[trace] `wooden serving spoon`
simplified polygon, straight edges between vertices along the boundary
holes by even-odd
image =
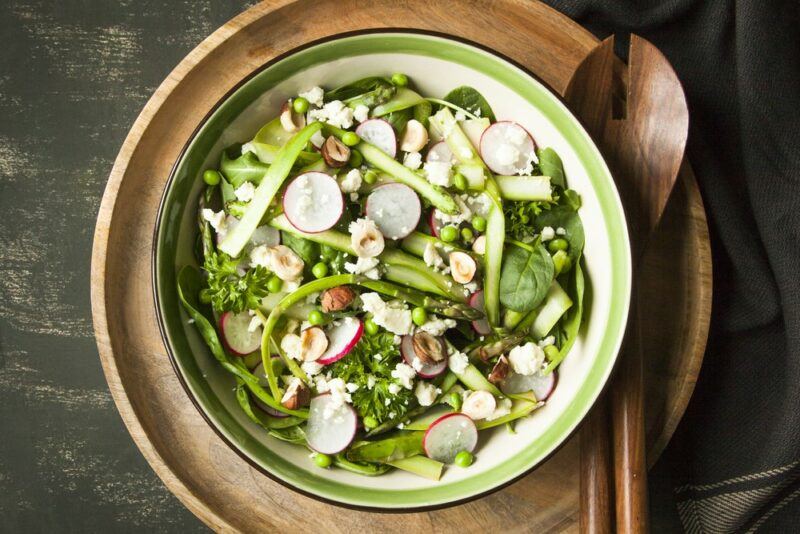
[[[654,45],[640,37],[631,35],[627,68],[614,54],[614,37],[607,38],[587,56],[577,68],[566,90],[565,98],[572,110],[580,118],[606,158],[620,192],[628,221],[635,272],[649,238],[657,226],[674,185],[683,159],[688,130],[688,110],[683,89],[669,62]],[[628,330],[616,373],[610,385],[614,441],[613,451],[617,533],[645,532],[647,528],[647,484],[646,480],[643,365],[637,316],[637,285],[635,276]],[[581,430],[581,531],[586,532],[612,532],[610,469],[609,421],[606,401],[601,397]]]

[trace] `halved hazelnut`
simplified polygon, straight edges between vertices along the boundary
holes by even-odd
[[[351,151],[347,146],[334,136],[329,136],[322,145],[321,153],[327,165],[336,168],[343,167],[349,160]]]
[[[295,377],[294,377],[290,383],[286,391],[281,400],[281,405],[286,408],[292,410],[296,410],[309,404],[310,400],[310,390],[302,381]]]
[[[476,254],[483,255],[485,254],[486,243],[486,239],[485,234],[477,237],[474,241],[472,245],[472,249]]]
[[[452,277],[457,283],[464,284],[471,282],[477,269],[477,265],[474,259],[468,254],[464,252],[457,251],[449,253],[449,264]]]
[[[344,310],[352,303],[356,296],[355,292],[350,287],[344,286],[338,286],[324,291],[321,296],[321,305],[322,311],[326,313]]]
[[[412,336],[412,346],[417,357],[425,364],[433,364],[442,361],[445,356],[443,343],[440,339],[424,331],[419,331]]]
[[[488,378],[489,382],[498,385],[504,381],[508,374],[509,368],[509,364],[507,358],[502,354],[493,368]]]
[[[294,111],[290,99],[282,105],[281,109],[280,122],[283,129],[288,132],[292,133],[296,132],[305,127],[306,123],[305,116]]]
[[[321,328],[315,326],[303,330],[300,335],[300,355],[302,361],[316,361],[324,354],[328,346],[328,340],[325,334]]]
[[[407,122],[401,142],[400,150],[407,152],[417,152],[423,148],[428,142],[429,137],[427,130],[422,123],[413,119]]]

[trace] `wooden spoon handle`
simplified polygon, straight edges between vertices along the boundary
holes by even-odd
[[[641,335],[636,294],[632,299],[631,320],[619,363],[616,377],[611,386],[611,398],[614,439],[614,469],[616,500],[616,520],[617,532],[627,534],[647,532],[648,522],[647,476],[645,450],[644,391],[643,362],[641,348]]]
[[[610,425],[607,394],[603,393],[581,427],[580,438],[580,532],[592,534],[610,534],[612,530],[611,484],[610,479],[611,470]]]

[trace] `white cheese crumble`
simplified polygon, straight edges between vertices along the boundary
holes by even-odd
[[[378,293],[373,292],[360,294],[364,311],[368,312],[373,314],[373,320],[376,324],[397,335],[406,335],[411,333],[412,329],[412,322],[411,311],[407,309],[403,302],[399,301],[384,302]]]
[[[377,267],[380,261],[376,258],[364,258],[358,257],[356,263],[346,262],[344,265],[344,269],[351,274],[364,274],[368,279],[377,280],[381,277]]]
[[[556,230],[556,234],[560,236],[562,236],[566,235],[566,231],[565,228],[561,227],[558,227]]]
[[[369,117],[369,109],[366,105],[358,104],[353,111],[353,116],[358,123],[366,121]]]
[[[433,242],[427,241],[423,253],[423,259],[426,265],[433,268],[434,270],[438,270],[444,266],[444,261]]]
[[[403,162],[403,165],[410,169],[415,170],[419,169],[422,163],[422,158],[420,152],[410,152],[405,154]]]
[[[314,133],[310,139],[310,141],[315,147],[320,148],[321,148],[325,141],[325,139],[324,134],[320,131],[318,131]]]
[[[324,377],[318,376],[315,380],[315,384],[318,394],[329,392],[331,397],[331,402],[327,403],[323,412],[323,419],[330,419],[336,412],[340,408],[346,404],[351,402],[351,395],[348,393],[345,382],[340,378],[334,378],[328,381]]]
[[[224,229],[225,225],[226,213],[222,210],[216,212],[207,208],[203,208],[202,213],[203,219],[210,223],[212,227],[218,234]]]
[[[429,406],[433,404],[437,396],[437,389],[434,385],[424,381],[420,381],[417,385],[414,392],[420,406]]]
[[[369,374],[367,376],[367,383],[366,385],[369,390],[373,389],[375,385],[376,381],[375,375]]]
[[[555,337],[551,335],[539,341],[538,344],[539,347],[544,348],[548,346],[554,345],[555,341]]]
[[[468,118],[464,110],[459,109],[455,114],[455,120],[458,121],[464,121]]]
[[[314,376],[320,373],[324,366],[316,361],[309,361],[301,363],[301,368],[304,372],[310,376]]]
[[[433,318],[435,319],[430,319],[420,326],[419,329],[436,337],[443,335],[445,331],[456,326],[456,321],[452,319],[448,318],[443,319],[439,318]]]
[[[448,366],[449,370],[458,375],[463,373],[467,369],[469,362],[467,355],[461,352],[457,351],[449,356],[448,361]]]
[[[340,188],[342,192],[348,193],[357,192],[362,184],[362,177],[361,172],[357,169],[351,169],[340,182]]]
[[[541,231],[541,238],[542,242],[552,240],[555,236],[555,232],[553,228],[549,226],[545,226]]]
[[[528,137],[527,133],[522,127],[518,126],[513,126],[504,129],[504,133],[503,135],[506,141],[507,141],[513,145],[518,146],[524,144]]]
[[[249,324],[248,327],[248,332],[252,333],[259,329],[258,328],[262,326],[262,322],[259,316],[258,315],[254,315],[251,319]]]
[[[387,388],[390,394],[395,395],[397,395],[401,389],[401,386],[396,383],[392,383]]]
[[[427,179],[431,184],[443,187],[449,187],[451,184],[452,165],[448,162],[440,161],[429,161],[424,164],[424,169]]]
[[[300,92],[298,96],[305,98],[310,104],[317,107],[321,107],[323,103],[324,92],[322,88],[318,86],[315,86],[304,92]]]
[[[505,398],[496,403],[494,411],[490,415],[486,417],[486,421],[491,421],[507,415],[511,413],[512,400]]]
[[[353,121],[353,110],[345,105],[344,103],[338,100],[334,100],[325,104],[321,109],[316,109],[308,111],[308,122],[310,123],[318,121],[327,123],[333,126],[345,129],[351,128]]]
[[[437,209],[434,210],[434,217],[444,224],[453,224],[457,225],[471,218],[472,212],[463,199],[459,196],[453,197],[459,209],[458,213],[451,215],[444,213]]]
[[[513,370],[518,374],[529,376],[535,374],[540,370],[545,359],[545,355],[542,348],[531,341],[525,344],[515,347],[509,352],[508,357],[509,362]]]
[[[285,335],[281,340],[280,346],[284,353],[292,359],[301,360],[302,358],[302,342],[300,337],[296,334],[291,333]]]
[[[415,378],[416,374],[415,370],[407,364],[401,362],[396,365],[395,369],[391,372],[391,376],[396,379],[397,379],[400,384],[407,389],[412,389],[413,385],[413,379]]]
[[[242,202],[250,202],[254,197],[255,191],[255,187],[252,182],[245,182],[235,189],[234,193],[237,199]]]

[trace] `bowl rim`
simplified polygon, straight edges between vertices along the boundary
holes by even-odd
[[[344,508],[368,512],[402,514],[437,510],[465,504],[506,488],[531,473],[555,455],[575,434],[590,411],[607,387],[621,347],[630,310],[632,283],[632,258],[626,214],[611,173],[601,152],[586,131],[583,121],[570,110],[564,99],[555,89],[524,65],[486,45],[461,37],[442,32],[417,28],[386,27],[360,29],[333,34],[307,42],[277,55],[258,66],[239,80],[215,102],[188,137],[171,167],[159,201],[153,231],[151,254],[151,283],[159,332],[171,365],[183,389],[200,415],[217,436],[241,458],[258,471],[282,486],[318,501]],[[573,428],[547,453],[517,474],[486,489],[457,499],[415,506],[394,507],[353,503],[332,498],[298,486],[265,468],[232,439],[227,436],[202,405],[188,383],[175,354],[164,316],[159,283],[160,233],[169,195],[181,164],[194,141],[216,112],[237,92],[257,76],[274,65],[305,50],[338,40],[376,34],[385,34],[430,37],[451,41],[455,44],[473,48],[496,58],[515,68],[544,87],[549,95],[565,107],[567,116],[575,121],[586,136],[609,177],[614,200],[622,225],[620,238],[624,246],[625,255],[624,284],[625,297],[620,311],[621,329],[610,355],[610,360],[594,397],[580,416],[576,418]]]

